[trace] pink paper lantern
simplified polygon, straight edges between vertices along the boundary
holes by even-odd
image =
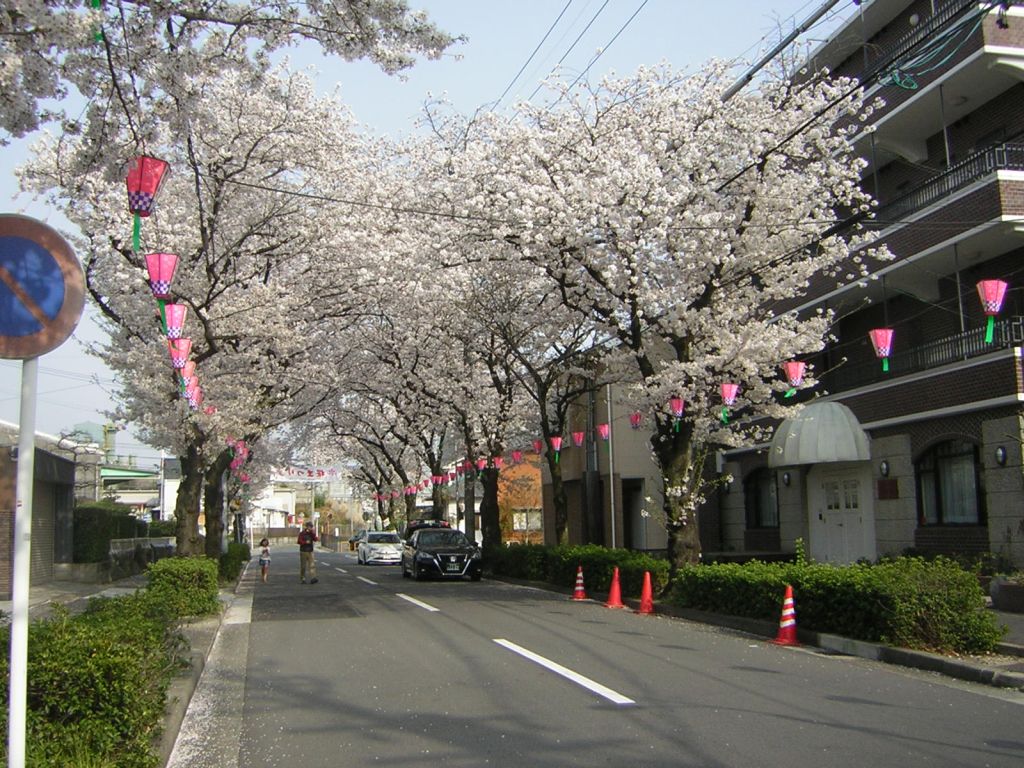
[[[198,377],[193,376],[188,382],[185,387],[185,391],[187,395],[192,392],[199,387]]]
[[[582,446],[585,436],[585,431],[573,431],[572,436],[573,442],[576,447]]]
[[[523,458],[523,452],[517,449],[512,451],[512,457],[513,463],[518,464],[522,462]]]
[[[631,413],[629,417],[630,424],[632,429],[637,430],[640,428],[642,421],[642,412],[636,411]]]
[[[791,387],[799,387],[803,382],[804,375],[806,368],[806,363],[799,361],[788,361],[783,364],[784,373]]]
[[[596,430],[599,436],[603,441],[607,442],[610,437],[610,425],[607,423],[600,423],[596,425]]]
[[[499,470],[503,467],[504,459],[502,456],[496,456],[492,458],[492,463],[495,468]]]
[[[440,475],[432,475],[431,479],[433,484],[433,485],[437,486],[442,484],[444,478]]]
[[[192,343],[191,339],[187,337],[174,339],[167,342],[173,368],[180,370],[184,368],[186,362],[191,350]]]
[[[735,383],[726,382],[721,384],[720,389],[723,402],[726,406],[730,406],[734,404],[739,390],[739,385]]]
[[[540,439],[535,439],[532,443],[533,448],[536,454],[541,454],[543,449],[543,441]]]
[[[486,458],[479,458],[476,462],[476,467],[479,472],[486,468],[487,462]]]
[[[450,483],[455,481],[457,476],[456,472],[452,471],[447,473],[447,479],[449,483]]]
[[[986,315],[993,316],[1000,312],[1005,296],[1008,287],[1007,283],[1001,280],[982,280],[977,285],[977,289]]]
[[[128,198],[128,208],[130,212],[142,217],[147,217],[151,214],[156,198],[169,170],[169,162],[152,157],[143,155],[134,160],[126,175],[126,182]]]
[[[190,380],[197,378],[196,369],[196,363],[192,360],[188,360],[185,364],[181,371],[182,382],[187,386]]]
[[[669,399],[670,410],[672,414],[677,420],[682,418],[684,412],[685,404],[683,397],[674,396]]]
[[[165,300],[169,298],[170,288],[178,261],[177,255],[168,253],[150,253],[145,256],[151,291],[154,297],[159,300]]]
[[[180,338],[183,332],[183,328],[187,314],[187,306],[182,304],[173,303],[169,303],[164,306],[164,312],[167,338],[172,339]]]
[[[883,371],[889,371],[889,363],[888,359],[891,353],[894,330],[889,328],[870,329],[869,336],[877,358],[883,359]]]
[[[556,453],[560,451],[562,445],[563,439],[561,436],[551,436],[550,440],[552,448]]]

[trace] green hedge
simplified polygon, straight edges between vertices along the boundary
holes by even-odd
[[[55,606],[52,618],[33,622],[29,628],[27,682],[26,745],[27,764],[44,768],[64,768],[75,765],[116,766],[120,768],[152,768],[159,763],[155,747],[161,729],[167,689],[174,673],[183,663],[185,642],[160,604],[141,591],[134,596],[93,599],[84,613],[73,617],[62,606]],[[0,685],[3,699],[0,715],[3,731],[7,730],[8,654],[0,654]],[[8,629],[3,629],[1,643],[9,645]]]
[[[161,537],[174,537],[176,534],[176,520],[157,520],[149,523],[148,528],[148,535],[150,538]]]
[[[174,617],[198,616],[216,613],[219,609],[218,562],[204,557],[174,557],[160,560],[150,565],[147,571],[149,580],[146,590],[152,598],[157,601]]]
[[[568,546],[516,545],[488,553],[487,565],[494,574],[545,582],[570,588],[575,585],[578,566],[583,567],[585,590],[597,593],[608,593],[615,566],[619,568],[621,593],[625,596],[638,597],[642,591],[644,572],[650,572],[654,594],[658,594],[668,583],[669,565],[667,561],[624,549],[609,549],[595,545]]]
[[[237,580],[245,563],[250,559],[251,555],[249,545],[245,543],[233,542],[229,542],[227,552],[221,555],[219,562],[219,572],[220,578],[226,581],[233,581]]]
[[[780,563],[712,564],[680,569],[667,596],[670,604],[732,615],[771,620],[779,619],[786,584],[792,585],[799,628],[902,647],[947,652],[971,653],[992,651],[1004,632],[991,613],[985,611],[984,596],[975,576],[948,559],[899,558],[874,564],[860,564],[842,567],[812,563]]]
[[[126,538],[145,538],[148,534],[148,524],[132,516],[129,507],[113,502],[97,502],[86,504],[80,504],[75,508],[73,518],[73,562],[80,563],[103,562],[109,557],[111,539]]]

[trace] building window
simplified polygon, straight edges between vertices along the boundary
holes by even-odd
[[[767,468],[760,468],[750,473],[744,480],[744,499],[746,511],[747,528],[779,528],[779,522],[777,488],[775,473]]]
[[[922,525],[979,525],[984,523],[978,455],[978,447],[969,441],[949,440],[935,445],[922,455],[916,464],[919,520]]]

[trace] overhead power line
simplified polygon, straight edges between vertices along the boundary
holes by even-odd
[[[573,0],[568,0],[560,13],[545,33],[541,40],[513,78],[499,97],[490,108],[496,110],[498,106],[511,89],[541,48],[560,21],[566,12],[572,4]]]

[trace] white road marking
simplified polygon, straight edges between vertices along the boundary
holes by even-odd
[[[505,639],[494,639],[494,642],[512,651],[601,696],[616,704],[625,705],[635,704],[635,701],[621,694],[567,668]]]
[[[341,573],[346,574],[348,573],[348,571],[344,569],[335,567],[335,570]]]
[[[410,596],[403,593],[396,593],[397,596],[426,610],[432,612],[438,612],[441,610],[437,608]]]
[[[357,576],[357,579],[367,584],[375,586],[378,586],[378,583],[361,576]]]

